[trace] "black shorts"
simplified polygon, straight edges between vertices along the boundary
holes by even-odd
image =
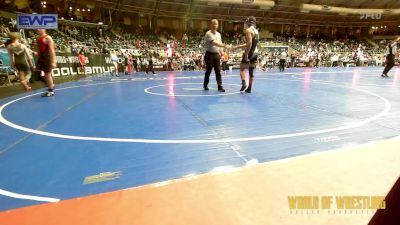
[[[249,59],[248,62],[245,58],[245,54],[243,54],[241,62],[241,66],[248,67],[254,67],[257,62],[258,56],[257,54],[253,54],[252,56],[247,59]]]
[[[245,54],[243,54],[241,63],[245,63],[243,64],[249,63],[253,64],[257,62],[258,56],[257,54],[253,54],[252,56],[248,57],[249,61],[246,61],[245,56]]]
[[[40,56],[37,62],[36,69],[36,70],[43,71],[46,73],[48,73],[52,71],[52,66],[50,61],[50,57],[42,56]]]

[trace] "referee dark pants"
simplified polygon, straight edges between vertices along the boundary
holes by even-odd
[[[206,66],[206,70],[205,74],[203,87],[206,88],[208,87],[210,75],[213,68],[215,72],[218,89],[222,88],[221,68],[220,63],[220,57],[219,53],[214,53],[206,51],[204,59]]]
[[[149,61],[149,65],[147,66],[145,71],[146,73],[147,74],[150,70],[154,75],[155,73],[153,67],[153,61]]]
[[[383,74],[386,75],[387,75],[387,74],[393,67],[395,63],[395,55],[391,54],[389,54],[388,56],[387,54],[386,61],[386,67],[384,69]]]
[[[279,68],[280,72],[285,70],[285,68],[286,60],[284,59],[280,59],[279,62]]]

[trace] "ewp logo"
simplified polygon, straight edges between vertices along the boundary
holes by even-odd
[[[375,13],[371,14],[365,13],[361,13],[360,15],[360,19],[374,19],[378,20],[382,18],[382,14],[380,13]]]
[[[57,14],[18,14],[17,17],[17,28],[20,29],[57,29],[58,27],[58,18]]]

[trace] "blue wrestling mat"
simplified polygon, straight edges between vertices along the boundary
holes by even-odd
[[[272,71],[256,71],[252,94],[239,94],[240,84],[239,71],[229,72],[222,77],[226,93],[217,92],[215,78],[211,76],[210,91],[203,91],[202,86],[204,72],[162,72],[156,76],[139,73],[128,76],[112,77],[108,75],[94,76],[75,82],[66,83],[56,87],[56,97],[41,98],[39,91],[0,100],[0,207],[1,211],[25,206],[129,188],[217,170],[277,160],[379,140],[394,138],[400,134],[400,70],[395,68],[390,74],[390,78],[380,78],[382,68],[365,67],[360,68],[290,69],[283,73]]]

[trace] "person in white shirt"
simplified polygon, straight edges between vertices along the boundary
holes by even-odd
[[[331,58],[332,63],[332,67],[338,67],[339,65],[338,66],[339,56],[336,52]]]
[[[387,73],[391,70],[395,63],[395,56],[397,52],[397,43],[400,39],[400,37],[398,37],[394,39],[393,40],[387,47],[387,50],[386,55],[387,53],[386,60],[386,67],[385,67],[383,72],[381,76],[382,77],[388,77]]]
[[[282,50],[282,52],[280,54],[279,66],[279,70],[280,72],[284,72],[285,68],[286,61],[287,55],[286,51],[284,50]]]
[[[115,51],[113,50],[110,51],[110,56],[112,63],[114,67],[114,70],[112,71],[111,72],[112,77],[115,73],[116,76],[119,76],[118,71],[118,56],[117,56]]]
[[[222,43],[221,34],[217,31],[219,23],[217,19],[211,19],[211,29],[206,32],[204,39],[206,50],[205,54],[204,59],[206,66],[206,71],[205,73],[203,87],[205,91],[208,91],[209,78],[213,68],[216,75],[216,79],[218,87],[218,92],[226,92],[222,85],[220,58],[223,53],[223,48],[232,48]]]

